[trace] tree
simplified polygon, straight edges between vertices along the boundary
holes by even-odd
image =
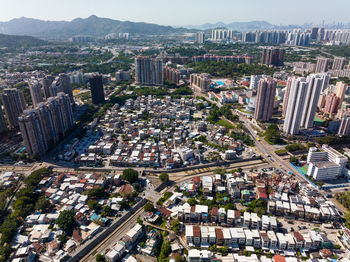
[[[105,256],[101,254],[97,254],[96,257],[96,262],[105,262],[106,261]]]
[[[298,164],[299,160],[299,159],[293,156],[290,156],[290,162],[294,164]]]
[[[169,175],[167,173],[163,172],[159,175],[159,177],[162,182],[162,183],[167,184],[169,181]]]
[[[148,202],[147,202],[144,207],[144,211],[147,212],[153,212],[154,211],[154,207],[152,203]]]
[[[27,186],[28,187],[34,187],[34,189],[37,185],[44,177],[52,174],[52,170],[49,169],[45,167],[43,168],[41,168],[34,171],[24,180],[24,182]]]
[[[101,210],[102,206],[95,200],[90,200],[92,199],[88,200],[87,205],[88,203],[89,208],[97,212],[97,211]]]
[[[60,234],[62,235],[58,235],[57,238],[61,243],[65,243],[68,239],[68,238],[66,234]]]
[[[248,212],[252,212],[257,213],[260,217],[266,213],[266,207],[267,203],[264,200],[260,199],[256,199],[252,201],[251,202],[247,207],[246,211]]]
[[[14,236],[15,236],[17,229],[18,223],[16,219],[13,219],[9,217],[7,217],[4,221],[0,228],[1,232],[1,243],[11,243]]]
[[[164,241],[161,247],[161,249],[159,257],[159,261],[162,261],[166,259],[170,253],[171,251],[170,241]]]
[[[284,148],[289,152],[294,152],[302,150],[303,150],[307,149],[303,145],[299,143],[295,143],[293,144],[288,145]]]
[[[109,194],[101,187],[97,187],[99,188],[93,188],[87,191],[87,194],[88,198],[98,199],[103,198],[105,199],[109,197]]]
[[[198,203],[197,202],[195,198],[189,198],[191,199],[187,199],[189,200],[187,201],[190,206],[194,206]]]
[[[268,143],[273,144],[277,144],[281,142],[280,133],[280,131],[277,125],[275,124],[271,124],[273,125],[269,125],[266,132],[265,133],[265,139]]]
[[[137,219],[137,223],[141,225],[143,225],[143,222],[140,216],[138,216]]]
[[[56,219],[56,224],[62,229],[69,235],[71,235],[73,231],[75,225],[75,221],[74,217],[75,215],[75,211],[73,210],[66,210],[61,212],[57,220]]]
[[[43,196],[41,196],[38,200],[35,205],[35,209],[45,213],[46,212],[50,210],[51,206],[51,205],[50,201]]]
[[[127,181],[131,184],[138,181],[138,172],[136,170],[129,168],[127,170],[126,168],[123,172],[122,178]]]
[[[141,187],[139,183],[133,183],[132,185],[134,189],[136,192],[140,192],[141,191]]]
[[[111,216],[113,212],[113,211],[110,206],[106,205],[104,206],[103,207],[101,212],[101,216],[104,217]]]
[[[12,250],[12,249],[10,245],[6,245],[4,246],[0,246],[0,260],[1,262],[5,262],[8,261],[9,258],[11,254]]]
[[[180,223],[179,219],[176,219],[172,221],[170,225],[170,229],[176,233],[177,235],[179,232],[181,227],[181,223]]]

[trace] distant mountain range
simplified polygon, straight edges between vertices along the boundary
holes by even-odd
[[[48,43],[47,42],[34,37],[28,36],[20,36],[10,35],[0,34],[0,47],[14,48],[29,47],[40,46],[45,45]]]
[[[0,33],[12,35],[26,35],[43,38],[57,39],[62,38],[68,38],[74,36],[80,35],[96,37],[103,37],[108,34],[113,33],[123,33],[155,35],[164,35],[180,33],[191,33],[199,31],[197,30],[208,31],[215,28],[226,28],[238,31],[247,31],[275,29],[311,28],[311,24],[297,25],[274,25],[268,22],[264,21],[236,22],[226,24],[222,22],[214,23],[215,24],[208,23],[196,26],[192,25],[182,27],[166,26],[149,23],[124,21],[115,20],[107,18],[101,18],[93,15],[87,18],[77,18],[71,21],[47,21],[25,17],[13,19],[7,22],[0,22]]]
[[[25,17],[13,19],[7,22],[0,22],[0,33],[15,35],[28,35],[38,37],[59,38],[66,37],[70,37],[78,35],[82,35],[96,37],[102,37],[111,33],[120,33],[143,34],[153,34],[158,35],[187,32],[192,32],[196,30],[181,28],[176,28],[169,26],[163,26],[149,23],[122,21],[105,18],[101,18],[93,15],[85,19],[77,18],[71,21],[47,21],[29,18],[25,18]]]
[[[214,23],[216,24],[207,23],[200,25],[196,25],[198,26],[191,25],[185,26],[186,28],[191,29],[206,30],[216,28],[225,28],[234,30],[239,31],[251,31],[255,30],[272,29],[278,27],[265,21],[251,21],[249,22],[235,22],[227,24],[220,22]]]

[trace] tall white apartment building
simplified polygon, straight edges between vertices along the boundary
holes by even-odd
[[[301,123],[300,123],[303,128],[309,128],[313,127],[314,119],[321,91],[322,91],[324,87],[322,86],[326,83],[324,80],[325,75],[323,74],[312,74],[307,77],[306,81],[308,82],[308,86],[307,90],[306,95],[304,98],[305,100],[304,107],[302,115]]]
[[[284,123],[283,130],[285,134],[292,134],[290,135],[298,134],[305,102],[305,96],[307,91],[308,85],[305,78],[297,78],[292,80],[292,82],[288,99],[288,104],[285,118]]]

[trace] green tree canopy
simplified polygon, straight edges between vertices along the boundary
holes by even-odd
[[[87,191],[87,194],[88,198],[100,199],[101,198],[107,199],[109,196],[109,194],[103,189],[105,188],[99,187],[97,188],[93,188]]]
[[[40,196],[38,200],[35,205],[35,209],[45,213],[46,212],[50,210],[51,206],[51,205],[50,201],[43,196]]]
[[[154,211],[154,207],[152,203],[148,202],[147,202],[144,207],[145,212],[153,212]]]
[[[159,175],[159,177],[163,184],[164,183],[165,184],[169,182],[169,175],[167,173],[163,172]]]
[[[128,168],[123,171],[123,176],[122,174],[123,179],[127,181],[132,184],[133,183],[138,181],[138,171],[134,170],[135,169]]]
[[[197,202],[195,198],[189,198],[191,199],[187,199],[189,200],[187,201],[190,206],[194,206],[198,203]]]
[[[71,235],[73,231],[75,224],[75,220],[74,215],[75,217],[75,211],[73,210],[66,210],[61,212],[57,220],[56,219],[56,224],[62,229],[69,235]]]
[[[97,212],[100,210],[101,210],[102,206],[95,200],[91,200],[91,199],[87,201],[87,203],[90,209],[91,209]]]

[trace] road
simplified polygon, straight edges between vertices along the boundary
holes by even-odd
[[[232,112],[237,115],[238,115],[241,122],[248,131],[255,142],[255,149],[259,155],[260,155],[271,165],[278,169],[282,169],[282,171],[287,172],[291,172],[295,178],[299,180],[299,182],[304,183],[309,183],[308,180],[293,168],[291,166],[288,160],[286,160],[276,154],[273,146],[267,143],[264,139],[260,139],[252,125],[253,123],[247,117],[243,116],[232,109]],[[330,199],[335,206],[345,214],[349,211],[341,205],[336,201],[334,199]],[[320,194],[326,198],[326,193],[319,189],[315,188],[318,192]],[[195,93],[196,95],[201,96],[209,100],[205,94],[199,93]],[[223,107],[220,103],[210,100],[211,102],[215,103],[219,107]],[[236,124],[231,121],[224,119],[233,124]],[[322,51],[327,54],[329,53]]]

